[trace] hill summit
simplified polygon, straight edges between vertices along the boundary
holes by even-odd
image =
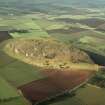
[[[52,67],[56,65],[57,66],[62,67],[63,65],[64,69],[66,67],[68,63],[92,63],[92,61],[86,53],[82,51],[71,46],[69,46],[54,39],[53,39],[47,38],[49,39],[14,39],[13,41],[13,39],[9,41],[9,43],[5,45],[5,50],[6,48],[9,52],[9,54],[16,58],[21,59],[21,60],[31,64],[36,65],[40,67],[46,66],[49,67],[49,66]]]

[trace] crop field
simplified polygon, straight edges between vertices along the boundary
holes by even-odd
[[[86,81],[92,74],[92,72],[82,71],[75,71],[77,70],[73,71],[71,70],[65,71],[67,70],[62,71],[57,70],[53,70],[49,72],[49,69],[47,72],[46,69],[44,73],[44,71],[42,72],[45,77],[45,78],[37,80],[38,81],[34,81],[30,83],[24,85],[18,88],[23,92],[23,94],[27,99],[31,101],[38,102],[48,99],[51,97],[54,97],[62,93],[62,94],[66,92],[70,91],[75,88],[76,88],[76,85],[78,88],[78,84],[79,85]]]
[[[4,80],[0,77],[0,86],[1,84],[0,89],[0,101],[7,100],[10,98],[10,99],[13,98],[19,97],[18,91],[17,93],[16,90],[12,87],[10,86],[12,85],[10,85]],[[5,91],[8,90],[8,92]]]
[[[19,93],[19,92],[6,81],[2,78],[0,76],[0,105],[15,105],[13,104],[18,105],[28,105],[28,103]]]

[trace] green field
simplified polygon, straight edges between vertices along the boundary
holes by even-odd
[[[34,21],[30,18],[28,18],[24,16],[18,17],[20,16],[15,16],[17,17],[9,18],[11,17],[5,18],[1,18],[0,21],[0,30],[3,30],[8,31],[9,30],[10,31],[10,35],[14,37],[15,38],[19,38],[20,37],[25,38],[29,38],[44,37],[49,37],[49,35],[36,24],[35,21]],[[21,32],[16,31],[16,32],[13,30],[21,30],[19,31],[23,30],[25,31]],[[15,32],[12,32],[13,31]]]
[[[19,97],[18,91],[17,93],[15,89],[16,88],[14,88],[10,85],[8,84],[10,83],[8,83],[0,77],[0,86],[1,84],[0,89],[0,100],[3,101],[1,100],[6,100],[7,99],[8,101],[9,97],[11,100],[11,98],[15,98]],[[8,90],[8,91],[7,92],[7,90]]]
[[[28,105],[29,103],[25,100],[23,96],[19,94],[19,91],[18,91],[8,83],[7,84],[7,80],[6,82],[3,78],[0,77],[0,105]]]
[[[28,103],[27,100],[22,97],[18,97],[20,98],[13,99],[8,101],[0,102],[0,105],[30,105],[29,101]]]
[[[63,100],[63,98],[60,102],[56,102],[53,104],[49,104],[52,105],[105,105],[105,100],[104,102],[105,96],[104,92],[105,94],[105,89],[100,88],[93,85],[87,84],[89,85],[87,85],[84,87],[79,89],[75,92],[75,96],[74,96],[70,98],[68,96],[68,98]]]

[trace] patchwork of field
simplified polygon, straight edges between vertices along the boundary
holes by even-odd
[[[40,25],[50,36],[59,40],[63,42],[68,44],[72,44],[74,46],[86,51],[91,57],[95,62],[96,63],[103,65],[104,65],[105,47],[105,36],[104,27],[105,23],[104,22],[105,20],[103,16],[93,16],[93,14],[91,15],[87,15],[89,16],[83,15],[78,15],[80,16],[73,15],[75,16],[69,15],[51,16],[48,17],[44,19],[35,19],[36,23]],[[97,60],[98,59],[100,60]]]
[[[81,85],[85,82],[86,82],[89,77],[91,77],[92,73],[93,72],[88,71],[84,71],[78,70],[80,71],[76,70],[78,71],[70,70],[47,70],[49,71],[44,70],[43,72],[42,70],[43,75],[45,75],[45,78],[37,80],[38,81],[34,81],[30,83],[24,85],[18,88],[22,91],[22,92],[25,97],[29,100],[33,102],[37,102],[36,103],[44,101],[48,99],[53,98],[60,95],[70,91],[71,92],[75,87],[75,89]]]
[[[1,18],[0,21],[0,30],[8,31],[8,32],[12,37],[17,38],[21,37],[24,38],[28,38],[43,37],[48,37],[48,34],[43,30],[31,19],[24,16],[19,17],[17,16],[15,17]]]
[[[34,95],[37,93],[38,95],[34,97],[35,102],[37,99],[39,102],[39,98],[42,99],[40,100],[48,98],[48,96],[52,96],[52,92],[54,97],[55,94],[60,94],[62,92],[66,90],[72,89],[76,86],[82,83],[87,79],[90,74],[90,70],[89,72],[85,71],[80,72],[82,73],[75,72],[77,71],[70,72],[70,76],[68,72],[63,73],[63,71],[56,71],[52,72],[48,70],[48,73],[47,71],[45,72],[40,71],[40,69],[36,67],[25,63],[17,60],[17,59],[12,58],[5,53],[2,48],[3,44],[1,44],[0,55],[1,59],[0,60],[0,76],[1,76],[13,86],[17,88],[22,87],[20,88],[25,96],[30,100],[32,100],[32,99],[30,99],[31,95],[33,99],[33,95]],[[8,102],[3,102],[3,105],[11,104],[15,104],[13,103],[18,102],[17,105],[21,105],[24,99],[17,98],[13,100],[11,100]],[[41,90],[49,90],[47,89],[52,89],[48,91],[49,92],[45,91],[49,94],[47,95],[41,95],[44,92]],[[36,93],[32,95],[33,94],[30,94],[30,98],[28,92],[28,97],[27,95],[27,86],[30,88],[28,88],[30,92],[31,93],[33,93],[36,92]],[[72,77],[77,77],[72,80],[71,81]],[[36,89],[39,89],[39,93],[38,94],[38,90]],[[76,79],[79,78],[80,76],[80,79]],[[68,81],[70,84],[69,86]],[[74,82],[76,83],[73,84],[73,82]],[[53,86],[51,85],[52,83],[53,85]],[[55,86],[57,87],[52,87]],[[36,87],[37,87],[39,88],[35,88]],[[59,78],[58,76],[59,74]],[[70,80],[71,82],[69,82]],[[31,85],[31,81],[32,83]],[[72,87],[71,86],[72,83]],[[39,87],[40,85],[40,89]],[[40,92],[40,96],[39,95]],[[46,79],[43,79],[44,78]],[[59,81],[56,81],[57,80]],[[7,97],[7,94],[6,95]]]
[[[27,39],[42,38],[49,38],[56,39],[62,42],[85,51],[89,54],[91,59],[96,63],[101,65],[105,65],[105,9],[101,7],[102,8],[96,8],[97,5],[89,5],[90,7],[84,8],[84,5],[83,1],[77,4],[83,5],[83,7],[81,8],[66,4],[60,0],[60,2],[56,4],[57,0],[55,0],[48,2],[48,0],[44,1],[39,1],[39,0],[34,3],[30,0],[31,1],[26,0],[24,4],[24,0],[22,2],[14,0],[14,2],[7,3],[0,0],[0,105],[30,105],[30,103],[26,101],[29,100],[33,103],[33,101],[43,101],[50,98],[50,97],[57,96],[65,92],[70,91],[76,87],[79,87],[82,83],[87,81],[93,73],[94,65],[84,64],[79,63],[75,64],[70,64],[71,70],[67,71],[59,70],[43,70],[40,68],[27,63],[23,62],[23,57],[20,57],[21,59],[8,55],[9,50],[5,51],[3,47],[5,42],[4,41],[13,38],[17,40],[19,38]],[[105,78],[105,73],[99,73],[88,82],[94,85],[88,84],[73,91],[73,95],[68,93],[61,97],[57,97],[50,101],[45,103],[47,105],[105,105],[105,88],[104,84]],[[78,53],[80,58],[81,52]],[[78,58],[76,54],[75,59]],[[89,8],[92,6],[95,8]],[[25,57],[28,55],[26,53]],[[97,78],[98,80],[100,82],[97,82]],[[48,65],[48,61],[46,64]],[[100,4],[100,2],[97,3]]]
[[[94,18],[81,19],[81,20],[77,18],[78,19],[74,19],[70,18],[72,19],[68,18],[57,18],[56,20],[63,22],[66,22],[67,24],[70,23],[78,23],[89,26],[89,27],[93,27],[94,28],[99,26],[105,23],[105,20],[104,19]]]

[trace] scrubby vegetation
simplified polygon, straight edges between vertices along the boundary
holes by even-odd
[[[7,53],[14,57],[19,59],[25,62],[36,65],[41,67],[44,66],[52,67],[56,66],[60,68],[62,67],[66,68],[69,63],[88,63],[92,64],[93,63],[92,61],[86,53],[82,51],[71,46],[66,45],[56,40],[52,39],[43,39],[39,38],[41,39],[25,39],[11,40],[6,44],[4,49],[6,50],[4,51],[8,51]]]

